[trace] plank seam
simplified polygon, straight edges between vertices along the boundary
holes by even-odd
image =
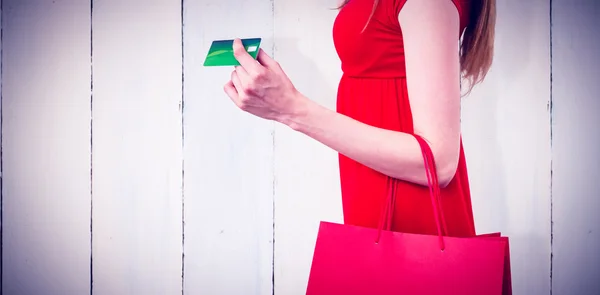
[[[185,88],[184,83],[185,79],[185,75],[184,71],[185,67],[184,40],[184,0],[181,0],[180,4],[181,38],[181,100],[180,104],[181,122],[181,150],[182,148],[181,157],[181,202],[182,206],[181,210],[182,216],[181,227],[182,225],[181,256],[181,294],[184,295],[185,291],[185,179],[184,181],[185,167],[184,147],[185,141],[184,114],[184,105],[185,99],[184,92]]]
[[[95,0],[90,0],[90,120],[89,124],[90,132],[90,261],[89,265],[90,275],[89,279],[90,289],[90,295],[94,294],[93,293],[93,1]]]
[[[3,267],[4,269],[3,260],[3,207],[4,196],[3,191],[3,154],[3,113],[4,109],[0,106],[0,295],[3,294]],[[0,0],[0,68],[0,105],[3,105],[3,44],[3,21],[4,19],[3,0]]]
[[[272,270],[271,279],[272,283],[271,288],[271,295],[275,295],[275,256],[276,250],[275,246],[276,230],[275,214],[276,198],[276,162],[275,152],[276,150],[276,124],[273,122],[271,135],[272,139],[272,172],[272,220],[273,218],[272,227],[272,259],[271,272]],[[274,59],[275,59],[275,0],[271,0],[272,18],[272,33],[271,52]]]
[[[550,24],[549,37],[550,42],[549,47],[550,54],[549,58],[550,70],[549,68],[550,73],[549,77],[550,81],[549,111],[550,129],[550,272],[549,276],[550,284],[549,289],[551,295],[553,294],[553,282],[554,242],[554,218],[553,211],[554,207],[553,200],[553,134],[553,66],[553,36],[552,32],[553,26],[553,1],[549,0],[549,20]]]

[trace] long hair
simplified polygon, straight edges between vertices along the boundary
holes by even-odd
[[[474,86],[484,80],[492,64],[494,52],[494,46],[496,15],[496,0],[475,0],[469,2],[471,6],[469,20],[464,32],[460,45],[460,59],[461,75],[469,84],[467,94],[470,93]],[[379,0],[374,0],[373,8],[365,27],[365,29],[376,11]],[[347,4],[350,0],[344,0],[338,8],[340,9]]]

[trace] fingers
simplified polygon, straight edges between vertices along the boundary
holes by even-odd
[[[225,92],[236,105],[238,105],[239,97],[239,95],[232,81],[229,81],[229,82],[225,84],[224,89]]]
[[[247,106],[244,100],[245,100],[246,96],[245,96],[241,80],[236,71],[231,72],[231,80],[225,85],[224,89],[227,94],[237,107],[243,110],[247,110]]]
[[[261,64],[268,68],[278,68],[279,66],[279,64],[273,59],[261,48],[259,51],[257,55],[257,59],[259,62]]]
[[[233,43],[233,52],[236,59],[245,70],[249,73],[256,73],[260,72],[262,67],[256,61],[245,49],[240,39],[236,38]]]
[[[236,90],[236,92],[238,95],[239,98],[240,93],[243,89],[242,81],[241,80],[237,72],[239,70],[237,69],[231,73],[231,81]]]
[[[250,79],[250,77],[247,71],[241,66],[235,66],[234,71],[234,73],[236,73],[238,77],[241,82],[241,85],[247,85],[247,84]]]

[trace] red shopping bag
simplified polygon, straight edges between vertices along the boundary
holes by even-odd
[[[391,219],[391,208],[394,201],[393,189],[391,188],[378,229],[325,222],[321,222],[314,252],[306,294],[311,295],[374,295],[397,294],[418,295],[448,294],[473,295],[504,295],[511,294],[509,257],[508,252],[508,238],[495,234],[465,238],[444,236],[445,222],[440,214],[439,189],[432,152],[426,142],[415,135],[421,146],[428,178],[430,193],[438,235],[427,235],[393,232],[389,230]]]
[[[512,279],[510,261],[510,252],[509,241],[508,237],[502,237],[500,233],[492,233],[488,234],[482,234],[475,237],[482,238],[487,238],[500,240],[506,242],[505,254],[504,259],[504,269],[503,278],[502,295],[512,295]]]

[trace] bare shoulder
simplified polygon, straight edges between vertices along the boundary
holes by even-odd
[[[458,6],[451,0],[407,0],[400,11],[398,17],[400,22],[403,27],[416,25],[420,26],[431,27],[450,26],[458,29],[460,21]]]

